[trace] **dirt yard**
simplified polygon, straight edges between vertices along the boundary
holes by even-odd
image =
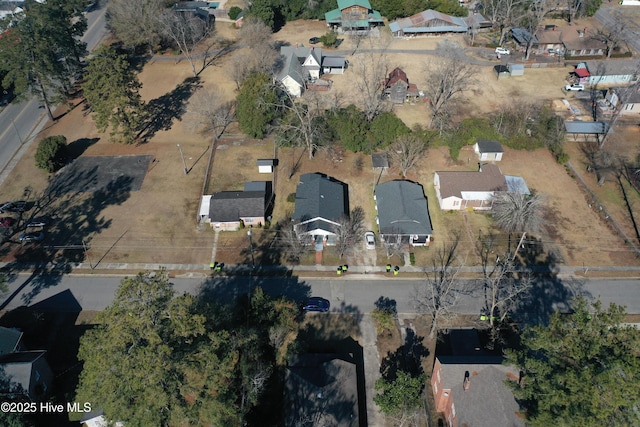
[[[83,241],[89,246],[88,256],[93,263],[103,262],[209,263],[214,232],[198,225],[196,220],[205,169],[210,155],[211,139],[190,131],[188,115],[179,108],[172,112],[176,118],[163,124],[145,144],[126,146],[110,142],[108,136],[97,132],[83,105],[76,100],[76,107],[67,113],[62,106],[57,113],[61,117],[42,132],[41,136],[62,134],[86,156],[127,155],[152,155],[153,159],[140,191],[108,197],[75,222],[83,224],[83,235],[70,233],[63,226],[50,232],[46,242],[49,249],[73,244],[81,260]],[[523,176],[530,187],[545,195],[551,208],[547,231],[542,237],[544,244],[559,249],[566,264],[598,263],[604,265],[625,265],[638,262],[597,213],[588,207],[588,203],[575,181],[545,150],[522,152],[507,150],[500,166],[504,173]],[[372,170],[370,157],[361,154],[320,152],[310,161],[300,150],[283,149],[276,151],[280,163],[275,176],[276,200],[273,223],[288,218],[294,206],[285,200],[294,191],[301,173],[322,172],[349,184],[350,207],[361,206],[366,210],[366,227],[375,230],[375,209],[372,193],[379,176]],[[497,81],[488,66],[476,69],[481,86],[465,98],[467,112],[487,111],[505,102],[513,103],[520,97],[548,100],[563,98],[561,90],[568,69],[527,69],[524,77]],[[429,202],[436,244],[447,239],[452,231],[461,229],[470,249],[480,229],[486,230],[491,224],[485,215],[472,213],[445,214],[439,211],[432,184],[434,170],[475,168],[473,156],[462,153],[459,164],[453,163],[444,148],[433,148],[418,166],[407,177],[423,184]],[[243,137],[232,125],[228,138],[221,141],[213,157],[212,174],[206,186],[207,192],[241,188],[245,181],[266,178],[258,175],[254,160],[274,155],[272,141],[254,141]],[[188,62],[163,58],[147,63],[140,75],[143,99],[159,106],[185,92],[184,82],[191,76]],[[28,187],[31,200],[41,199],[48,185],[48,175],[35,168],[33,158],[37,144],[33,144],[0,190],[0,197],[7,200],[23,198]],[[187,87],[187,93],[206,89],[219,92],[229,99],[235,97],[235,84],[230,73],[230,54],[219,59],[202,73],[199,87]],[[218,260],[226,263],[247,262],[248,243],[245,231],[220,233]],[[309,37],[323,35],[327,30],[322,22],[299,21],[288,24],[273,38],[290,43],[307,42]],[[404,67],[410,79],[420,85],[424,62],[432,57],[416,53],[390,53],[391,65]],[[426,124],[427,107],[423,104],[396,107],[397,114],[408,124]],[[434,48],[439,39],[394,40],[391,49],[417,50]],[[48,203],[44,212],[55,214],[60,222],[75,214],[67,205],[69,199],[61,198]],[[270,250],[273,230],[255,230],[258,263]],[[5,259],[28,260],[34,248],[11,243],[4,246]],[[383,252],[366,258],[359,252],[347,261],[351,264],[385,264],[389,262]],[[351,74],[349,70],[342,76],[332,76],[335,92],[344,91],[349,96]],[[218,26],[222,37],[233,40],[236,33],[227,22]],[[416,253],[418,265],[429,264],[431,255],[427,249]],[[391,169],[379,182],[399,178],[398,171]],[[289,180],[289,171],[297,159],[301,160],[299,169]],[[92,195],[79,195],[73,200],[89,204]],[[183,152],[189,173],[185,175],[178,144]],[[327,265],[339,262],[328,254]],[[341,48],[349,47],[348,40]]]

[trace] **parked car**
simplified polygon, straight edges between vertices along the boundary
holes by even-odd
[[[510,50],[502,47],[496,47],[495,52],[496,54],[505,55],[510,55]]]
[[[45,236],[44,232],[40,231],[41,232],[28,232],[22,233],[19,237],[19,241],[24,244],[25,243],[39,242],[43,240]]]
[[[370,250],[374,250],[375,248],[375,235],[372,231],[368,231],[364,234],[365,238],[366,249]]]
[[[304,311],[315,312],[325,312],[329,311],[330,307],[330,302],[324,298],[318,297],[311,297],[307,302],[302,308]]]
[[[14,202],[7,202],[0,205],[0,213],[11,212],[23,212],[27,210],[28,210],[28,205],[26,201],[18,201]]]
[[[8,217],[3,217],[1,218],[0,219],[0,228],[2,228],[11,227],[15,222],[16,221],[12,218]]]
[[[565,88],[566,91],[583,91],[584,89],[584,85],[582,84],[569,84],[571,85],[566,85]]]
[[[50,217],[46,217],[45,216],[41,217],[37,217],[30,220],[26,222],[25,227],[30,228],[46,227],[46,226],[50,225],[52,221]]]
[[[320,42],[320,38],[318,37],[312,37],[309,39],[309,43],[312,44],[316,44]]]

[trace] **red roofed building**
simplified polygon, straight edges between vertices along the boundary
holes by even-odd
[[[398,104],[402,104],[408,99],[416,99],[419,95],[418,87],[414,84],[410,83],[405,72],[397,66],[384,81],[384,93],[391,102]]]

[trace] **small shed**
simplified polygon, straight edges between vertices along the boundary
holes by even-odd
[[[509,68],[505,65],[497,65],[493,67],[498,79],[499,80],[505,78],[510,77],[510,75]]]
[[[258,172],[261,173],[273,173],[273,171],[275,164],[275,159],[259,159],[257,160]]]
[[[494,140],[477,140],[476,144],[474,144],[474,151],[478,156],[480,161],[501,161],[504,150],[500,143]]]
[[[386,152],[382,152],[384,153],[376,153],[372,154],[372,165],[374,169],[378,169],[385,170],[389,168],[389,163],[388,156]]]
[[[522,76],[524,75],[524,71],[525,69],[524,64],[508,64],[508,69],[511,76]]]

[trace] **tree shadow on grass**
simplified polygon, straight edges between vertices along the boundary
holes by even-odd
[[[67,154],[70,159],[75,159],[79,157],[90,147],[98,142],[101,138],[80,138],[73,141],[67,145]]]
[[[394,353],[388,352],[381,363],[380,371],[383,378],[388,381],[394,381],[397,377],[397,372],[400,371],[406,372],[415,377],[424,373],[422,366],[422,358],[429,356],[429,350],[423,343],[424,337],[418,336],[413,329],[407,328],[404,343]]]
[[[143,143],[148,142],[157,132],[171,129],[174,119],[181,120],[187,103],[190,98],[201,85],[201,80],[197,77],[189,77],[170,92],[158,98],[151,100],[147,105],[147,110],[148,118],[138,135],[138,139]]]

